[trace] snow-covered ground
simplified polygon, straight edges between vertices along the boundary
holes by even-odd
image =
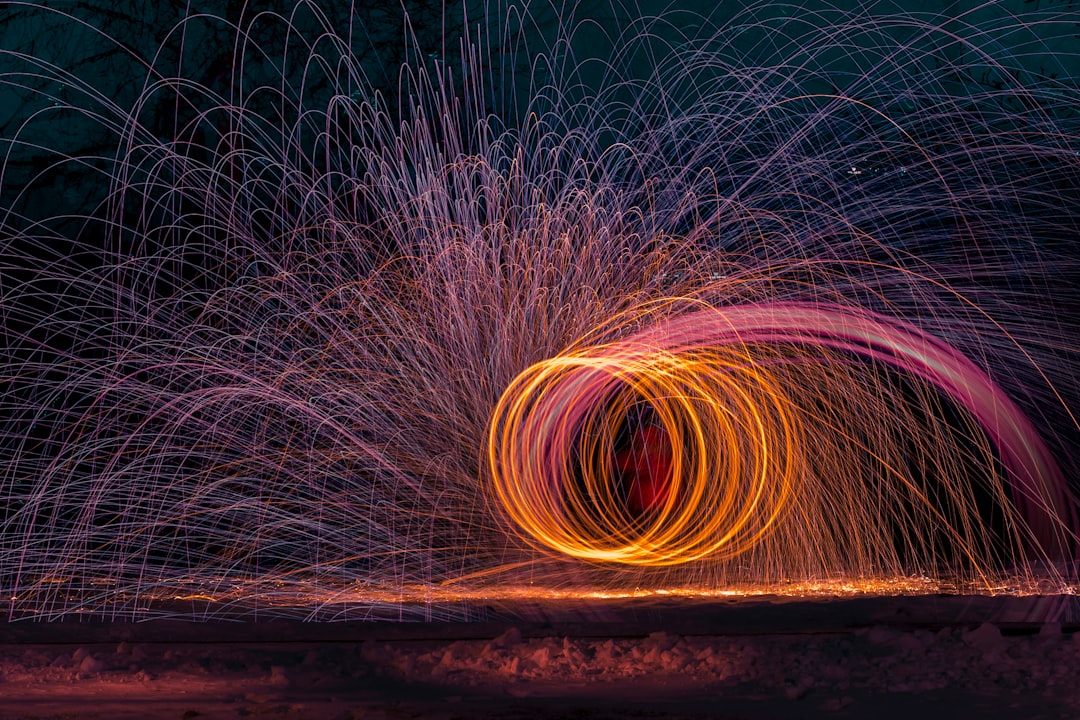
[[[701,635],[699,623],[683,624],[695,632],[655,630],[658,615],[625,612],[618,622],[445,624],[422,625],[194,624],[183,626],[66,624],[79,642],[64,642],[63,624],[14,623],[6,627],[0,651],[0,718],[412,718],[773,718],[1080,718],[1080,633],[1073,624],[997,622],[926,624],[926,613],[895,613],[896,600],[882,599],[897,622],[858,626],[828,619],[831,605],[778,605],[791,613],[792,622],[772,633],[749,613],[744,633],[732,622],[712,623],[723,632]],[[857,621],[875,606],[872,602],[847,606]],[[737,621],[740,613],[712,610],[712,616]],[[280,628],[277,639],[266,639],[266,628]]]

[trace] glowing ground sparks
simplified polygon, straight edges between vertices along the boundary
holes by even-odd
[[[320,583],[308,577],[242,579],[222,576],[148,581],[145,591],[133,596],[115,579],[51,578],[50,583],[55,589],[43,611],[27,612],[35,596],[2,599],[11,602],[10,618],[30,617],[53,619],[71,615],[98,618],[155,618],[197,616],[240,619],[264,616],[311,620],[375,619],[446,620],[477,619],[487,616],[528,617],[543,608],[543,612],[575,619],[586,606],[599,613],[671,603],[671,607],[767,604],[804,600],[914,596],[988,597],[1080,596],[1080,585],[1015,576],[997,579],[993,584],[924,576],[840,577],[793,580],[765,583],[733,583],[720,587],[703,587],[699,584],[646,587],[619,587],[584,584],[519,584],[500,582],[453,582],[441,585],[404,584],[396,586],[359,581],[342,585]]]
[[[1067,545],[1067,532],[1058,520],[1069,511],[1068,491],[1053,459],[1029,421],[982,370],[945,343],[901,321],[859,309],[794,303],[705,308],[696,303],[672,301],[631,313],[636,318],[671,315],[618,341],[577,349],[529,367],[512,382],[495,408],[487,439],[493,491],[503,512],[538,546],[581,559],[656,566],[739,556],[764,540],[787,513],[792,530],[782,535],[774,552],[784,555],[786,535],[834,538],[835,546],[820,545],[817,551],[840,558],[856,542],[872,556],[893,540],[875,529],[857,499],[872,491],[880,500],[873,512],[899,516],[906,511],[911,527],[935,527],[937,536],[904,538],[921,563],[932,563],[932,543],[940,536],[978,569],[989,545],[971,487],[971,469],[950,463],[956,446],[951,430],[939,419],[941,398],[933,392],[902,393],[856,360],[887,365],[937,391],[967,414],[967,431],[984,434],[980,472],[994,501],[1019,511],[1008,522],[1017,542],[1055,554]],[[912,436],[935,465],[918,481],[901,468]],[[627,472],[627,435],[649,434],[629,489],[618,481]],[[644,431],[626,426],[641,422],[642,411],[652,417]],[[1005,467],[996,472],[995,451]]]

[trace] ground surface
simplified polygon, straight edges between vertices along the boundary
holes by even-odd
[[[186,623],[171,621],[136,623],[9,623],[0,630],[0,718],[325,718],[329,719],[468,718],[831,718],[1080,718],[1080,633],[1071,619],[1076,602],[1026,598],[880,598],[831,602],[681,603],[632,608],[597,605],[556,617],[532,609],[525,619],[470,623]]]

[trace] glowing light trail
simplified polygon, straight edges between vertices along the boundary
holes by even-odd
[[[828,455],[812,460],[803,444],[818,442],[804,426],[802,417],[832,403],[831,393],[867,392],[864,387],[789,387],[792,379],[777,371],[782,364],[821,362],[823,348],[890,365],[935,386],[970,412],[1001,454],[1008,474],[1000,479],[1042,548],[1059,552],[1068,542],[1057,519],[1069,511],[1069,500],[1054,460],[1027,418],[982,371],[945,343],[905,323],[864,310],[819,304],[780,303],[690,310],[670,317],[615,343],[576,351],[530,366],[507,388],[494,412],[487,443],[493,490],[507,516],[542,547],[578,558],[639,565],[671,565],[708,558],[723,559],[741,555],[765,537],[810,473],[819,485],[841,478],[849,461]],[[644,519],[628,511],[628,498],[619,496],[613,446],[621,421],[639,403],[653,410],[670,445],[671,466],[664,479],[671,489]],[[946,517],[927,495],[919,495],[917,512]],[[840,452],[853,452],[841,436],[829,446]],[[794,347],[787,356],[770,349],[777,343]],[[968,540],[961,539],[965,553],[974,556]],[[964,478],[943,478],[941,482],[963,482]],[[812,405],[800,397],[815,393]],[[960,539],[962,528],[948,529]]]

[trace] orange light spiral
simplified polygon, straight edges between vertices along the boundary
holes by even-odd
[[[507,515],[534,544],[577,558],[646,566],[673,565],[709,557],[723,558],[738,555],[762,539],[782,513],[800,472],[798,430],[788,398],[761,362],[752,361],[745,348],[726,346],[676,354],[646,346],[600,346],[539,362],[522,372],[504,392],[493,414],[488,446],[494,493]],[[632,407],[649,407],[671,445],[670,476],[662,479],[667,489],[652,508],[637,517],[620,495],[614,449],[617,433]]]
[[[703,559],[726,560],[761,545],[758,562],[859,553],[873,555],[892,543],[891,518],[905,512],[978,568],[992,541],[969,485],[976,476],[1019,532],[1016,543],[1053,558],[1068,545],[1059,519],[1069,508],[1056,465],[1023,413],[984,372],[952,347],[906,323],[861,309],[821,304],[777,303],[694,310],[669,316],[622,340],[574,349],[526,368],[509,385],[495,406],[486,440],[492,499],[507,521],[533,547],[581,559],[644,566],[669,566]],[[973,471],[953,459],[956,433],[935,415],[943,397],[953,404],[960,430],[976,440]],[[926,449],[927,470],[911,469],[903,458],[911,441]],[[647,408],[650,432],[627,433],[632,416]],[[885,365],[914,384],[902,391],[879,369]],[[627,434],[646,440],[644,448],[626,448]]]

